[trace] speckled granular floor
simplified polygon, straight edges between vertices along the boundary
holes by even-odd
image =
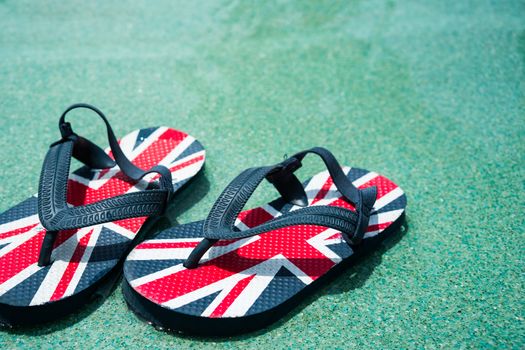
[[[408,196],[408,230],[309,298],[280,322],[260,332],[226,339],[203,339],[167,334],[141,322],[127,309],[119,287],[105,300],[93,303],[62,321],[34,328],[0,331],[1,348],[192,348],[368,348],[523,348],[525,344],[524,260],[525,98],[525,3],[517,1],[407,1],[243,2],[141,1],[125,7],[121,2],[37,2],[0,0],[0,212],[36,192],[41,162],[49,144],[58,137],[57,118],[65,107],[80,100],[97,105],[108,114],[119,135],[143,126],[168,125],[189,132],[204,144],[209,154],[205,173],[180,195],[163,226],[203,219],[225,184],[246,167],[277,162],[284,155],[318,144],[331,149],[343,163],[382,172],[403,187]],[[74,128],[104,145],[102,125],[79,112]],[[303,178],[320,168],[320,163],[311,160],[300,173]],[[271,199],[275,194],[260,190],[252,204]]]

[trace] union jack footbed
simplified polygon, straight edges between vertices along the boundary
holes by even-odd
[[[132,241],[147,218],[143,217],[127,219],[74,230],[60,231],[54,246],[51,265],[42,268],[37,265],[39,251],[45,232],[40,223],[37,212],[37,196],[35,195],[0,215],[0,321],[10,323],[2,313],[3,307],[31,308],[65,301],[84,291],[107,275],[122,259],[131,246]],[[177,190],[198,173],[204,164],[205,152],[202,146],[195,138],[182,132],[165,127],[135,130],[121,139],[119,143],[125,155],[137,166],[146,169],[158,164],[168,167],[172,173],[174,190]],[[95,170],[83,167],[72,173],[68,181],[68,204],[73,206],[89,204],[114,196],[146,189],[149,184],[156,179],[158,175],[150,174],[138,183],[130,183],[117,166],[111,169]]]
[[[171,228],[140,244],[127,256],[124,268],[125,283],[124,294],[131,308],[140,315],[159,325],[176,330],[204,333],[235,333],[234,327],[255,329],[263,326],[263,318],[256,317],[277,309],[308,286],[312,287],[319,278],[356,254],[337,230],[315,225],[300,225],[279,229],[239,240],[220,241],[207,252],[196,269],[185,269],[182,264],[203,237],[203,220]],[[361,247],[367,247],[369,242],[384,238],[396,230],[404,216],[406,197],[402,189],[389,179],[374,172],[356,168],[344,167],[344,172],[355,186],[362,189],[371,186],[377,186],[377,197],[366,234]],[[310,206],[321,205],[339,206],[353,210],[353,206],[344,200],[335,187],[327,171],[323,171],[304,183]],[[269,220],[299,208],[284,201],[280,198],[268,204],[240,213],[235,226],[241,230],[254,227]],[[214,329],[204,330],[202,325],[211,325]],[[226,324],[225,329],[219,330],[221,320]],[[258,322],[249,326],[248,322]]]

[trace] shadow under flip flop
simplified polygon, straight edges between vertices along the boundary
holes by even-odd
[[[259,330],[239,335],[220,337],[203,337],[188,335],[183,333],[171,332],[180,337],[190,339],[199,339],[199,341],[220,342],[243,340],[259,336],[265,334],[281,327],[300,313],[313,302],[323,295],[329,295],[349,293],[356,289],[361,288],[372,275],[375,268],[381,264],[383,254],[384,254],[402,240],[409,230],[409,223],[406,217],[400,223],[399,228],[390,236],[376,242],[374,250],[368,250],[362,254],[356,254],[355,259],[344,266],[339,266],[336,271],[324,277],[324,284],[322,288],[313,290],[306,295],[302,301],[292,307],[288,313],[284,316],[264,329]],[[161,331],[170,331],[165,329],[158,329]]]

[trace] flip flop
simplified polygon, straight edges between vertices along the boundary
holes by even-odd
[[[88,301],[92,295],[116,274],[120,272],[124,258],[131,248],[139,231],[149,217],[157,217],[163,213],[175,192],[197,174],[204,164],[205,152],[201,144],[194,138],[180,131],[165,127],[159,127],[135,130],[118,142],[104,114],[95,107],[85,104],[74,104],[60,116],[59,126],[62,138],[51,145],[45,158],[41,174],[38,194],[0,214],[0,323],[9,326],[31,324],[55,319],[73,311]],[[71,124],[65,121],[66,113],[78,108],[88,108],[102,118],[106,126],[110,147],[107,152],[72,131]],[[72,156],[86,165],[70,174],[69,169]]]
[[[207,219],[168,229],[136,246],[125,260],[123,288],[125,298],[130,308],[140,317],[158,327],[174,331],[205,335],[226,335],[260,329],[281,317],[303,299],[306,293],[317,289],[332,276],[396,231],[403,222],[406,203],[405,194],[395,183],[383,176],[358,168],[342,167],[328,150],[317,147],[299,153],[276,165],[247,169],[231,182],[216,201]],[[250,196],[264,178],[275,186],[281,197],[270,203],[254,209],[240,212]],[[302,185],[293,173],[300,167],[302,159],[309,153],[318,154],[329,169],[314,176]]]

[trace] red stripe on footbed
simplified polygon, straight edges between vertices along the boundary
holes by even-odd
[[[382,230],[386,228],[393,223],[391,222],[387,222],[385,223],[370,225],[368,226],[367,231],[368,232],[370,232],[378,230]]]
[[[337,239],[342,238],[341,234],[342,233],[338,232],[334,234],[326,239],[326,240]]]
[[[73,180],[68,180],[68,185],[67,202],[74,206],[80,206],[94,203],[104,199],[126,193],[133,185],[125,175],[119,172],[109,179],[101,187],[96,189],[88,187],[84,184]]]
[[[44,237],[44,229],[26,241],[15,249],[14,249],[0,258],[0,266],[3,266],[0,270],[0,284],[3,283],[34,263],[38,260],[41,243]],[[11,260],[17,263],[8,262]]]
[[[156,165],[173,151],[181,142],[186,136],[174,139],[165,137],[172,131],[168,130],[168,131],[162,134],[156,142],[139,155],[133,159],[133,163],[142,168],[147,170]]]
[[[199,162],[203,160],[205,156],[201,155],[200,156],[193,158],[176,166],[172,167],[170,167],[170,171],[173,172],[174,172],[188,166]]]
[[[258,208],[252,209],[239,213],[238,219],[244,223],[247,226],[251,228],[259,225],[269,220],[274,218],[272,215],[262,208]]]
[[[330,206],[339,207],[355,211],[355,206],[347,201],[341,197],[333,201],[328,204]]]
[[[203,155],[200,155],[200,156],[190,159],[182,163],[175,166],[169,168],[170,172],[174,173],[175,172],[190,165],[197,163],[205,159]],[[152,178],[152,180],[155,180],[159,178],[160,177],[159,173]]]
[[[325,197],[329,191],[333,184],[333,181],[331,177],[328,177],[326,181],[323,185],[310,205],[312,205],[321,200],[325,198]]]
[[[169,129],[162,134],[161,134],[157,140],[148,148],[133,159],[133,164],[146,170],[156,165],[176,148],[187,135],[173,130]]]
[[[60,299],[64,294],[71,281],[85,251],[87,247],[90,238],[93,232],[93,229],[87,234],[81,238],[68,264],[66,269],[63,274],[61,279],[54,292],[49,301],[54,301]]]
[[[252,264],[246,259],[238,259],[232,261],[237,263],[235,271],[221,268],[217,263],[228,261],[227,257],[223,256],[212,261],[218,265],[202,264],[198,269],[183,270],[178,273],[169,275],[136,287],[136,291],[157,303],[163,303],[177,297],[201,288],[228,277],[236,274],[238,269],[243,270],[249,268]]]
[[[188,135],[180,131],[172,129],[167,129],[164,133],[159,136],[159,140],[165,140],[174,141],[178,144],[179,143],[187,137]]]
[[[252,281],[255,276],[256,275],[252,275],[239,281],[237,284],[215,309],[210,316],[212,318],[217,318],[222,316],[227,310],[230,306],[237,298],[251,281]]]
[[[174,149],[180,143],[185,139],[188,135],[180,131],[172,129],[168,129],[158,136],[158,138],[152,144],[159,143],[159,142],[165,145],[167,140],[171,144],[169,148],[170,148],[169,152],[166,155]],[[131,159],[134,164],[145,169],[144,164],[139,164],[140,160],[136,159],[138,158],[137,156],[135,159]],[[110,157],[114,158],[111,149],[108,153]],[[122,140],[118,140],[119,144],[121,144]],[[155,165],[159,163],[157,162]],[[108,170],[103,170],[106,171]]]
[[[67,230],[59,231],[59,232],[54,243],[54,248],[58,247],[78,232],[78,229],[73,229],[71,230]]]
[[[164,243],[160,242],[156,243],[154,239],[153,241],[143,242],[134,249],[162,249],[185,248],[193,248],[197,246],[200,242],[166,242]],[[236,240],[222,240],[215,243],[214,246],[226,246],[234,242]]]
[[[0,234],[0,240],[11,237],[16,235],[21,234],[30,230],[34,228],[38,224],[33,224],[28,226],[20,228],[10,231],[5,232]],[[1,241],[0,243],[1,245]]]
[[[134,249],[159,249],[188,248],[193,248],[197,246],[198,242],[183,242],[161,243],[151,243],[147,242],[139,245]]]
[[[306,241],[327,229],[323,227],[311,225],[300,225],[276,230],[260,235],[259,239],[234,251],[207,262],[195,269],[183,270],[136,287],[139,293],[158,303],[163,303],[170,300],[221,280],[259,264],[281,254],[314,280],[325,273],[335,264]]]
[[[376,186],[377,190],[377,197],[375,198],[379,199],[390,192],[398,187],[397,185],[388,179],[380,175],[379,175],[374,178],[368,182],[364,184],[359,187],[361,189],[367,188],[372,186]]]
[[[68,182],[68,202],[76,206],[89,204],[114,196],[126,193],[134,186],[134,182],[130,181],[123,173],[119,172],[98,189],[92,189],[78,182],[70,180]],[[163,141],[157,140],[132,160],[135,165],[143,169],[148,169],[156,165],[170,153],[171,153],[183,138],[182,135],[175,140],[163,138],[165,133],[170,133],[170,129],[158,137]]]
[[[143,224],[147,219],[147,217],[136,217],[134,218],[124,219],[112,222],[114,223],[114,224],[124,228],[130,231],[134,234],[141,228]]]
[[[199,242],[181,242],[159,243],[154,243],[146,242],[138,245],[135,249],[167,249],[182,248],[180,249],[187,248],[192,248],[196,247]]]
[[[379,175],[359,187],[361,189],[367,188],[372,186],[376,186],[377,190],[376,200],[380,199],[385,195],[389,193],[393,190],[397,188],[397,185],[388,179],[384,177]],[[350,203],[349,203],[341,197],[333,201],[328,205],[332,206],[336,206],[341,207],[355,211],[355,207]]]

